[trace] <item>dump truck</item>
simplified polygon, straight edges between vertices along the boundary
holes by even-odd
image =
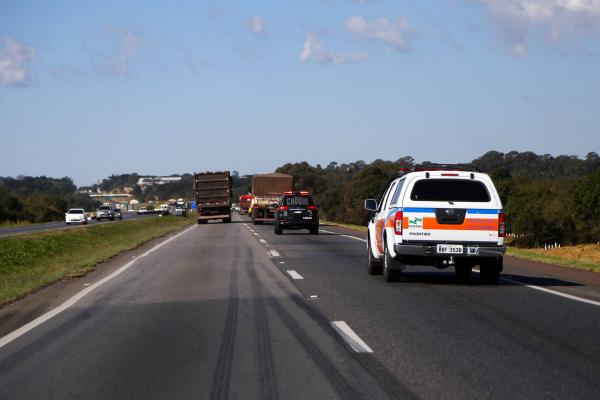
[[[254,176],[252,180],[252,193],[253,197],[250,206],[251,212],[252,224],[257,225],[266,222],[274,222],[277,205],[284,192],[293,190],[293,176],[287,174],[277,173],[271,173],[267,174],[259,174]]]
[[[203,172],[194,174],[194,186],[196,194],[196,200],[198,224],[204,224],[211,220],[221,220],[225,223],[231,222],[231,202],[232,198],[231,187],[231,179],[229,170],[220,172]]]
[[[249,195],[241,195],[240,194],[238,203],[239,209],[239,213],[242,214],[248,213],[249,209],[252,199],[253,196],[248,194]]]

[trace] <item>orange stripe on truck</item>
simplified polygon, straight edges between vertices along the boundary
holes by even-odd
[[[439,224],[435,217],[423,217],[423,230],[466,230],[489,231],[498,231],[498,219],[466,218],[463,223],[459,225],[449,224]],[[403,217],[403,229],[409,229],[408,217]]]

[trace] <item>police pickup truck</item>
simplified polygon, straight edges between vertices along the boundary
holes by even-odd
[[[368,225],[368,273],[373,274],[383,273],[385,281],[393,281],[403,269],[413,265],[424,265],[442,268],[454,267],[459,280],[469,280],[474,266],[479,266],[481,281],[488,284],[496,284],[503,267],[504,243],[506,230],[505,217],[500,198],[490,177],[471,166],[439,164],[414,167],[411,171],[403,168],[401,175],[389,184],[379,202],[373,199],[365,199],[365,208],[374,213]]]

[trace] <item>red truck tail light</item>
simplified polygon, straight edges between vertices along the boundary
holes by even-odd
[[[506,236],[506,224],[505,213],[503,212],[499,212],[498,217],[498,237],[502,237],[501,238]]]
[[[278,211],[287,211],[289,210],[289,206],[281,205],[283,206],[279,206],[278,209]]]
[[[307,210],[313,211],[317,211],[318,209],[318,207],[313,205],[309,205],[307,208],[309,209]]]
[[[395,234],[398,235],[402,235],[403,217],[403,212],[398,210],[395,214],[394,219],[394,226]]]

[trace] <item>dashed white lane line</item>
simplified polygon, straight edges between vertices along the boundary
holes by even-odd
[[[333,327],[353,350],[358,353],[373,353],[373,351],[352,329],[343,321],[332,321],[331,323]]]
[[[264,244],[268,243],[267,242],[267,241],[261,238],[260,240],[259,238],[259,242],[263,243]]]
[[[501,275],[500,280],[501,280],[515,284],[525,286],[532,289],[552,294],[569,299],[593,305],[600,306],[600,302],[561,292],[546,288],[534,285],[526,284],[517,280],[515,280],[502,276]],[[473,272],[480,273],[480,270],[476,269],[473,269]]]
[[[293,279],[298,280],[303,280],[304,278],[298,273],[294,270],[288,270],[286,271]]]
[[[368,241],[365,239],[349,235],[341,234],[336,232],[320,229],[321,232],[333,234],[344,237],[360,241],[365,243]]]
[[[80,292],[76,294],[59,306],[44,314],[18,329],[1,338],[0,339],[0,348],[6,345],[19,337],[50,319],[69,308],[81,299],[105,283],[111,280],[131,267],[137,261],[153,252],[184,234],[197,227],[195,225],[175,235],[156,245],[147,251],[131,260],[115,271],[92,285],[88,286]]]
[[[271,257],[280,257],[280,253],[279,255],[278,251],[274,250],[269,250],[268,252]]]

